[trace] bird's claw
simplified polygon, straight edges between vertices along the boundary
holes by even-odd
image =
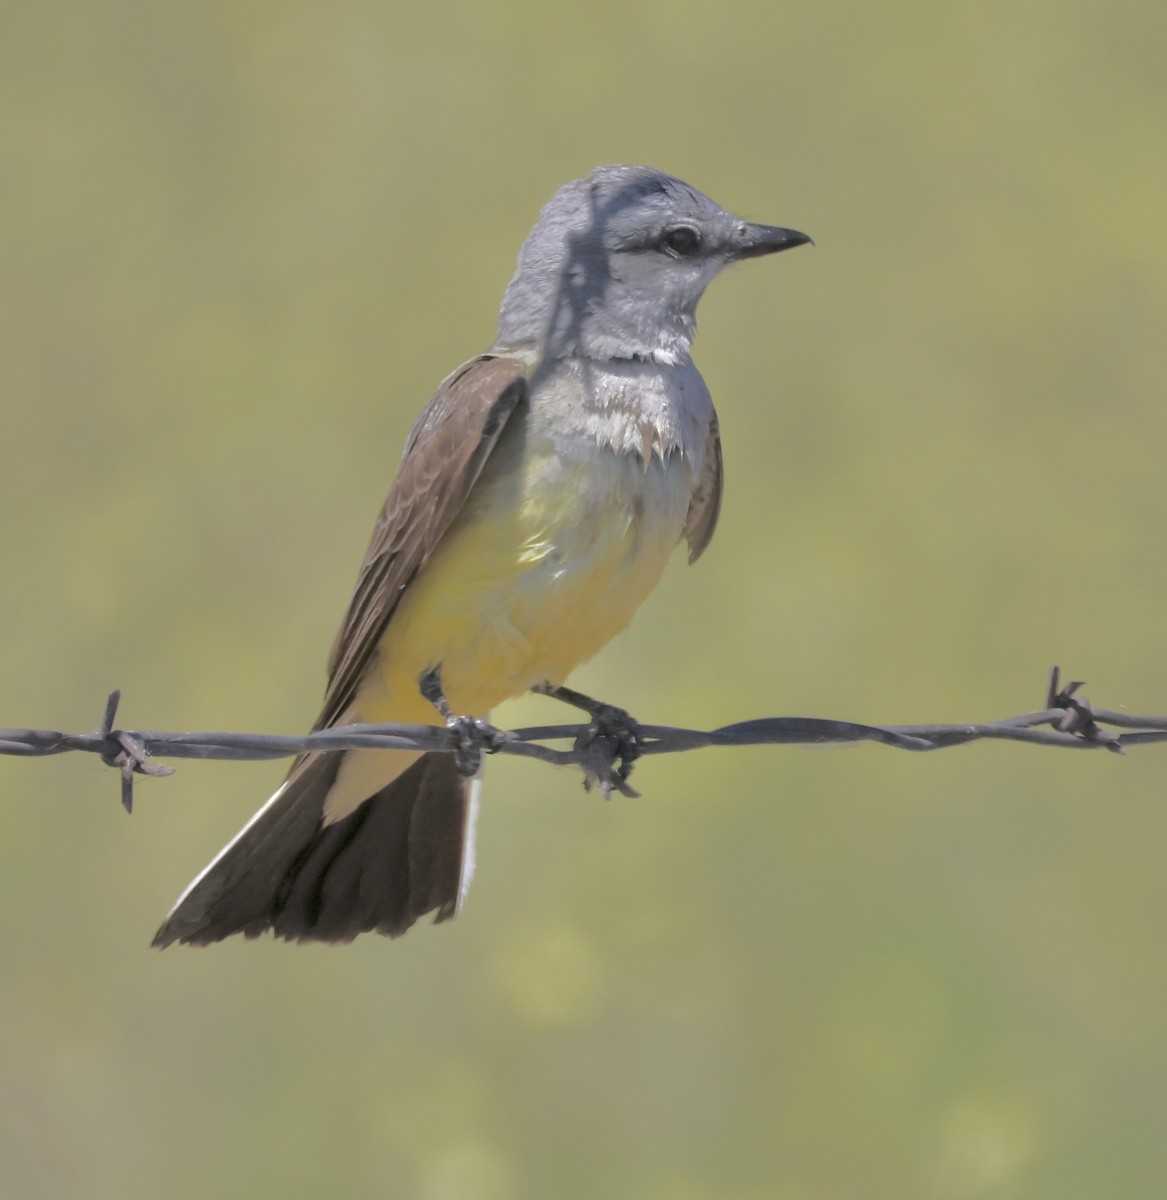
[[[509,736],[484,720],[467,715],[455,715],[443,691],[439,667],[434,667],[419,678],[419,688],[422,696],[436,708],[454,738],[453,751],[456,769],[463,777],[473,777],[479,773],[483,753],[495,753]]]
[[[466,715],[454,715],[446,718],[446,727],[455,736],[454,760],[456,768],[461,775],[468,778],[476,775],[481,765],[482,755],[496,752],[506,739],[506,734],[486,721]]]
[[[641,734],[639,725],[628,712],[610,704],[597,704],[591,711],[592,719],[587,728],[576,739],[575,748],[581,756],[586,791],[596,786],[607,800],[614,790],[631,797],[636,797],[640,794],[628,784],[627,780],[640,753]]]

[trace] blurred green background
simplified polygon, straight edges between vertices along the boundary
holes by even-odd
[[[678,174],[745,216],[809,230],[818,247],[734,271],[707,296],[696,357],[720,406],[729,482],[719,535],[696,569],[677,560],[632,627],[574,680],[650,721],[702,726],[781,712],[880,721],[988,719],[1037,706],[1055,660],[1101,704],[1162,711],[1167,344],[1167,11],[1161,3],[818,4],[600,3],[585,6],[247,2],[107,3],[5,6],[0,27],[0,724],[93,729],[110,687],[124,688],[123,726],[297,732],[315,717],[327,651],[408,427],[438,379],[485,345],[520,242],[553,189],[604,161],[645,161]],[[183,764],[174,779],[142,782],[132,819],[118,809],[116,775],[82,756],[0,764],[0,1193],[12,1197],[285,1196],[677,1200],[1161,1196],[1167,1179],[1167,828],[1162,749],[1117,757],[986,745],[920,758],[879,748],[712,751],[642,764],[637,801],[587,797],[573,772],[492,761],[472,901],[457,923],[339,949],[258,942],[151,953],[149,937],[182,887],[278,783],[279,765]],[[564,717],[549,701],[522,701],[496,714],[503,724]]]

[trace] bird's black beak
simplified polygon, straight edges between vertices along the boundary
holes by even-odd
[[[744,223],[736,229],[731,251],[732,258],[736,260],[761,256],[779,252],[808,243],[813,244],[813,239],[807,234],[787,228]]]

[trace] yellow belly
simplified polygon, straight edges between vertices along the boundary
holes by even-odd
[[[504,454],[404,596],[382,643],[377,662],[357,700],[362,720],[434,719],[418,695],[418,678],[438,666],[446,696],[455,711],[477,715],[545,680],[558,683],[620,631],[657,582],[679,540],[691,492],[689,465],[678,457],[654,458],[647,468],[639,459],[596,448],[574,460],[548,448],[541,453],[520,447],[521,453]]]
[[[436,724],[436,713],[419,692],[420,677],[437,667],[448,702],[456,713],[483,716],[500,702],[544,681],[558,683],[622,629],[657,582],[680,539],[692,489],[691,465],[677,454],[645,462],[591,445],[572,455],[548,446],[536,449],[517,441],[497,448],[467,504],[401,600],[349,714],[350,721]],[[414,752],[364,751],[349,754],[326,805],[326,821],[338,820],[415,760]]]

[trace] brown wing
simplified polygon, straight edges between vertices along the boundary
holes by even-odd
[[[407,442],[401,466],[377,521],[346,617],[333,645],[328,665],[329,679],[318,729],[334,724],[347,709],[405,589],[426,561],[462,506],[511,415],[526,396],[525,367],[515,359],[484,356],[467,363],[445,381],[418,418]]]
[[[683,535],[689,545],[689,562],[694,563],[701,555],[711,540],[718,520],[723,490],[723,463],[718,421],[715,415],[711,423],[700,476],[694,489],[686,519]]]

